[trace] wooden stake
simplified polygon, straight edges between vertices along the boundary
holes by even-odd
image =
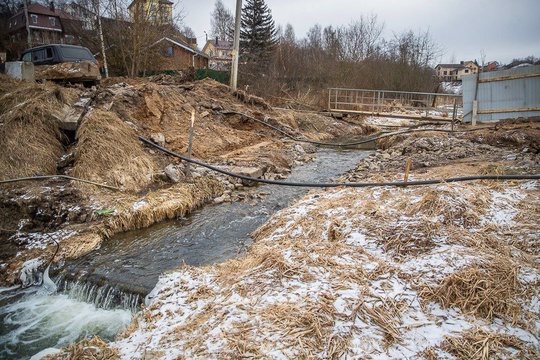
[[[404,179],[404,182],[406,182],[408,181],[408,177],[412,161],[411,157],[408,157],[406,164]]]
[[[191,120],[189,132],[188,155],[187,153],[188,159],[191,159],[192,151],[193,134],[194,130],[195,113],[193,110],[191,113]],[[186,177],[190,179],[190,162],[187,162],[186,167]]]

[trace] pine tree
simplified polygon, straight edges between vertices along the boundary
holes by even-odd
[[[264,0],[247,0],[245,5],[242,10],[240,38],[240,49],[241,57],[244,61],[261,63],[268,61],[272,51],[277,42],[275,24],[270,11]]]

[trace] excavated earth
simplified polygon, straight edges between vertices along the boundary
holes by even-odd
[[[60,252],[54,261],[81,256],[99,246],[103,240],[118,232],[145,227],[164,220],[179,217],[208,202],[232,201],[239,198],[246,185],[239,180],[215,173],[199,166],[191,166],[189,179],[186,175],[186,163],[140,142],[136,136],[141,136],[178,154],[186,155],[188,151],[190,122],[194,119],[192,158],[232,171],[242,171],[269,179],[284,179],[294,165],[311,160],[314,146],[295,142],[285,135],[321,140],[349,135],[365,135],[378,129],[373,126],[341,121],[330,117],[274,108],[260,98],[241,91],[231,93],[228,87],[211,80],[188,82],[173,77],[160,76],[149,79],[107,79],[97,89],[65,88],[50,83],[30,85],[5,78],[0,96],[6,107],[0,107],[0,145],[7,150],[0,160],[0,181],[42,175],[66,175],[113,187],[118,190],[58,178],[0,184],[0,285],[17,284],[23,263],[28,260],[38,258],[44,266],[56,248],[55,241],[60,244]],[[58,127],[57,119],[78,123],[77,130],[58,135],[57,128],[49,138],[41,127]],[[259,122],[263,122],[282,130],[278,131]],[[47,142],[59,143],[49,149]]]
[[[538,286],[540,275],[538,256],[539,191],[537,180],[527,181],[482,181],[421,187],[407,187],[316,190],[272,217],[269,222],[254,233],[255,245],[245,258],[203,268],[183,267],[161,279],[151,304],[136,315],[133,324],[110,345],[96,338],[68,346],[57,358],[74,358],[76,354],[99,358],[319,358],[461,358],[538,358]],[[260,98],[241,92],[231,94],[228,88],[210,80],[188,83],[167,77],[137,80],[113,79],[93,90],[63,89],[47,84],[25,91],[37,97],[49,93],[37,108],[56,118],[77,117],[78,129],[59,149],[52,149],[54,168],[44,166],[48,158],[35,149],[30,156],[25,151],[34,146],[31,139],[9,141],[16,112],[24,110],[28,119],[30,100],[23,100],[7,109],[0,108],[0,146],[12,150],[0,158],[1,181],[26,176],[62,174],[94,182],[90,184],[56,178],[0,185],[0,279],[4,285],[17,283],[23,262],[34,258],[49,259],[55,248],[52,239],[60,243],[61,257],[77,257],[97,247],[111,235],[180,216],[208,202],[237,201],[246,198],[239,195],[249,184],[193,166],[189,178],[184,163],[138,141],[140,135],[179,154],[188,153],[189,125],[194,114],[193,158],[226,168],[255,168],[267,179],[284,179],[294,165],[311,160],[315,147],[291,139],[283,134],[317,140],[347,137],[356,138],[403,122],[384,122],[371,118],[336,119],[315,114],[275,108]],[[379,182],[449,178],[473,175],[540,174],[540,118],[506,120],[495,124],[459,125],[453,134],[448,125],[417,126],[418,132],[384,137],[376,143],[378,150],[340,178],[341,182]],[[10,100],[17,91],[2,91],[0,100]]]

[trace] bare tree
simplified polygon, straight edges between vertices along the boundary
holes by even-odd
[[[359,20],[353,21],[347,28],[341,29],[342,44],[344,61],[359,62],[373,55],[376,50],[376,45],[379,40],[385,24],[379,24],[376,15],[366,16],[362,15]]]
[[[128,76],[137,76],[144,70],[150,62],[155,65],[156,60],[161,58],[161,48],[154,46],[161,38],[180,36],[179,28],[183,18],[183,11],[177,11],[176,15],[166,14],[158,8],[146,6],[144,1],[136,3],[129,0],[111,0],[108,7],[111,18],[104,24],[106,41],[114,52],[116,63],[121,62],[123,70]]]
[[[211,14],[211,33],[212,37],[217,37],[222,40],[231,40],[232,35],[234,31],[234,17],[231,11],[225,8],[224,3],[220,0],[216,0],[214,11]]]

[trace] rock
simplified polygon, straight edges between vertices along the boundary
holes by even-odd
[[[175,165],[171,164],[164,169],[164,171],[165,173],[170,180],[176,183],[180,182],[181,173]]]
[[[208,116],[210,113],[207,111],[202,112],[199,116],[201,117],[199,118],[204,118]]]
[[[150,140],[157,144],[158,145],[163,147],[164,145],[165,147],[165,136],[161,133],[154,133],[149,135],[150,139]]]
[[[304,154],[305,152],[304,148],[300,145],[298,144],[294,146],[294,150],[299,153]]]
[[[382,153],[382,158],[385,159],[390,159],[391,157],[391,155],[390,154],[385,152],[386,153]]]
[[[230,202],[231,200],[231,196],[228,194],[223,194],[222,196],[215,198],[213,202],[216,204],[220,204],[226,202]]]

